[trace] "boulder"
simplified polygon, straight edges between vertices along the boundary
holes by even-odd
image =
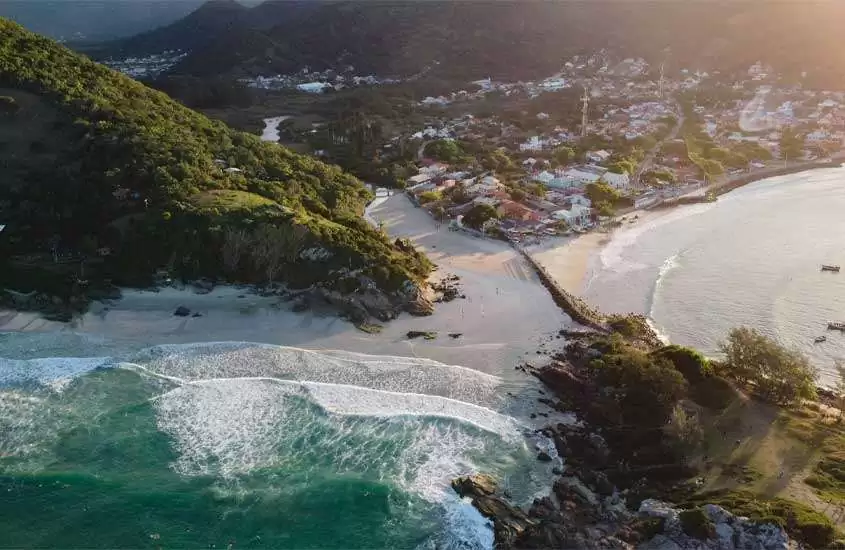
[[[191,310],[188,308],[184,306],[181,306],[177,307],[173,314],[174,316],[183,317],[187,317],[191,314]]]
[[[480,495],[488,496],[494,494],[497,488],[497,482],[491,476],[484,474],[477,474],[470,476],[462,476],[453,480],[451,484],[453,489],[462,497],[468,497],[473,498]]]
[[[539,451],[537,455],[537,460],[543,462],[548,462],[552,461],[552,458],[547,452],[543,451]]]

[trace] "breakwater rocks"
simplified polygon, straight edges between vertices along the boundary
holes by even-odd
[[[521,254],[534,269],[543,284],[550,293],[556,304],[577,323],[601,332],[607,332],[608,328],[604,315],[581,299],[562,288],[546,270],[543,266],[538,263],[534,258],[522,249],[518,249]]]

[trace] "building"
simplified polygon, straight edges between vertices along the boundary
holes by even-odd
[[[591,151],[586,154],[586,158],[589,162],[596,163],[601,163],[607,161],[611,154],[611,153],[605,150],[599,150],[597,151]]]
[[[629,186],[630,182],[630,176],[626,173],[621,174],[608,171],[600,177],[606,183],[612,187],[616,189],[625,189]]]
[[[596,183],[602,176],[604,172],[599,170],[592,170],[587,167],[582,167],[578,168],[573,168],[566,170],[561,177],[572,179],[575,185],[585,185],[591,183]]]
[[[551,213],[551,217],[556,220],[561,221],[565,221],[570,227],[577,228],[583,227],[590,223],[591,208],[580,205],[572,205],[568,208],[561,209]]]
[[[547,171],[543,171],[536,175],[533,179],[545,185],[547,185],[556,178],[555,174]]]
[[[432,179],[432,175],[427,173],[421,173],[417,175],[410,177],[407,181],[407,185],[410,190],[413,190],[416,186],[424,184],[428,182]]]
[[[534,211],[527,206],[511,200],[505,200],[500,202],[497,208],[497,213],[503,218],[526,221],[536,220],[538,217]]]

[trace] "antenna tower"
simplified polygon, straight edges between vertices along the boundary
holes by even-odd
[[[658,83],[658,95],[661,100],[664,96],[665,76],[665,63],[661,64],[660,71],[660,77]]]
[[[581,99],[582,105],[581,137],[585,137],[587,134],[589,103],[590,98],[586,87],[584,87],[584,93]]]

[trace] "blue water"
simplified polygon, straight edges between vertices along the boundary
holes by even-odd
[[[601,254],[601,266],[590,282],[587,298],[606,310],[645,313],[671,341],[696,347],[713,355],[732,327],[752,326],[807,355],[820,372],[820,382],[829,383],[836,377],[834,363],[845,359],[845,335],[826,331],[827,321],[845,321],[845,275],[820,271],[820,264],[845,264],[845,168],[830,168],[762,180],[720,197],[716,203],[678,208],[652,221],[619,231]],[[825,344],[814,344],[815,336],[828,335]]]
[[[517,500],[526,502],[547,487],[552,464],[535,461],[537,441],[523,421],[495,412],[507,406],[497,377],[428,360],[313,351],[246,343],[221,343],[134,348],[66,333],[50,334],[0,334],[0,520],[2,547],[152,547],[347,548],[492,548],[490,524],[449,489],[449,481],[458,475],[482,471],[494,474]]]

